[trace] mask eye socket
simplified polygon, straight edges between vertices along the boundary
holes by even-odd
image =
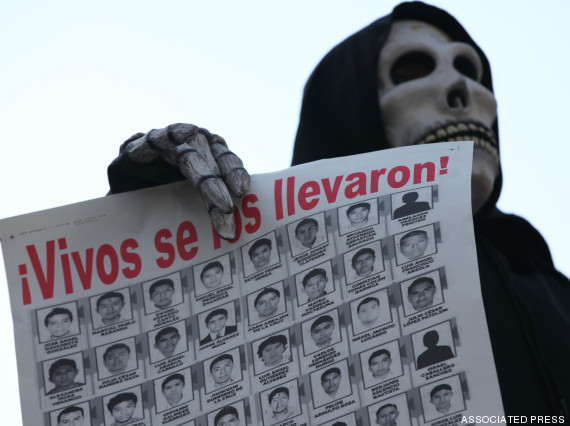
[[[477,81],[477,69],[474,63],[469,59],[463,56],[459,56],[454,59],[453,65],[456,70],[460,73],[473,80]]]
[[[427,76],[435,69],[435,61],[431,56],[423,52],[415,51],[405,54],[396,60],[391,69],[390,74],[392,82],[396,85]]]

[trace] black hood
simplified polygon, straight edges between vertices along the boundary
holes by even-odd
[[[373,22],[338,45],[327,54],[312,73],[305,87],[299,124],[293,154],[292,165],[300,164],[321,159],[364,153],[389,148],[386,138],[383,120],[378,101],[378,81],[377,66],[379,53],[387,37],[394,20],[412,19],[427,22],[443,30],[455,41],[464,42],[474,47],[481,59],[483,67],[482,84],[493,92],[491,73],[489,63],[485,55],[455,18],[441,9],[419,2],[401,3],[395,7],[392,13]],[[500,194],[502,179],[499,172],[493,193],[481,213],[492,209]],[[498,139],[498,122],[492,125]]]

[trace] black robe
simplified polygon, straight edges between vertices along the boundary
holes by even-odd
[[[568,414],[565,401],[570,401],[570,281],[555,270],[547,245],[539,233],[525,220],[517,216],[502,213],[494,206],[500,194],[502,178],[498,175],[492,197],[474,218],[474,224],[483,299],[506,415],[555,415]],[[293,165],[323,159],[362,153],[388,148],[378,102],[377,71],[378,56],[394,19],[413,19],[428,22],[444,30],[452,39],[471,44],[480,55],[483,65],[482,85],[493,91],[489,62],[482,51],[453,17],[440,9],[417,2],[399,4],[391,14],[376,21],[338,45],[319,63],[306,84],[293,157]],[[111,194],[182,180],[182,174],[162,160],[143,165],[130,162],[122,153],[108,168]],[[498,124],[494,123],[493,129],[498,135]],[[492,415],[496,413],[475,413],[479,415]]]

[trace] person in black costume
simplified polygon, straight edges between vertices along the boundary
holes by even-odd
[[[500,193],[502,178],[499,167],[489,195],[481,203],[474,216],[474,226],[483,299],[504,407],[507,415],[554,415],[567,414],[567,404],[570,397],[570,364],[566,361],[570,356],[570,320],[570,281],[555,269],[546,243],[536,229],[520,217],[500,212],[495,205]],[[391,14],[374,22],[335,47],[319,64],[312,74],[305,88],[300,123],[295,142],[293,164],[299,164],[319,159],[349,155],[390,148],[383,111],[378,100],[378,57],[395,21],[411,19],[429,23],[444,31],[452,40],[466,43],[476,51],[481,62],[480,84],[492,92],[493,88],[489,63],[483,52],[454,18],[443,10],[418,2],[399,4]],[[448,91],[448,99],[455,94],[469,101],[471,82],[467,76],[463,80],[459,78],[440,89]],[[452,111],[459,118],[468,120],[473,112],[468,107]],[[498,121],[494,120],[492,130],[498,136]],[[413,144],[417,140],[408,140],[406,144]],[[419,73],[423,64],[419,60]]]
[[[496,206],[501,189],[502,177],[498,161],[495,165],[481,160],[487,150],[498,157],[498,122],[495,117],[485,126],[473,123],[473,107],[479,99],[471,95],[475,86],[479,93],[488,92],[484,101],[496,112],[490,68],[487,58],[456,19],[443,10],[418,2],[397,5],[392,13],[372,23],[331,50],[315,69],[305,87],[300,120],[293,155],[293,165],[321,159],[364,153],[398,146],[431,141],[431,135],[417,134],[403,139],[399,133],[404,127],[396,125],[403,115],[388,114],[384,104],[387,95],[379,85],[379,74],[398,83],[402,89],[407,82],[428,76],[438,63],[423,51],[418,55],[404,55],[394,69],[379,69],[379,59],[385,51],[383,47],[396,23],[405,20],[414,20],[430,24],[444,32],[451,41],[463,43],[469,47],[469,59],[460,55],[447,65],[461,74],[452,80],[442,81],[439,90],[446,95],[438,107],[449,109],[450,123],[462,121],[460,127],[469,129],[461,137],[483,140],[475,150],[474,170],[478,177],[492,176],[491,180],[473,181],[474,226],[483,299],[504,407],[507,415],[569,415],[567,407],[570,396],[570,281],[555,269],[547,244],[536,229],[521,217],[499,211]],[[166,183],[158,163],[137,164],[128,159],[123,145],[121,154],[109,167],[111,193],[153,185],[153,177],[159,175],[155,184]],[[445,128],[447,136],[438,136],[438,140],[446,140],[455,136],[456,127]],[[410,91],[407,98],[411,106],[415,103],[414,93]],[[180,172],[171,181],[183,179]],[[477,169],[480,164],[484,169],[481,174]]]
[[[418,356],[417,361],[417,370],[449,359],[455,356],[449,346],[444,345],[438,346],[439,338],[438,332],[434,330],[430,330],[423,335],[423,344],[427,349]]]

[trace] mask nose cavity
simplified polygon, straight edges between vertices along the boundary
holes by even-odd
[[[466,110],[469,106],[469,96],[467,88],[464,81],[454,85],[448,90],[446,100],[447,105],[450,109],[455,110]]]
[[[467,105],[467,100],[465,95],[462,90],[455,89],[451,91],[450,92],[447,97],[447,103],[450,108],[455,109],[461,109],[466,107]]]

